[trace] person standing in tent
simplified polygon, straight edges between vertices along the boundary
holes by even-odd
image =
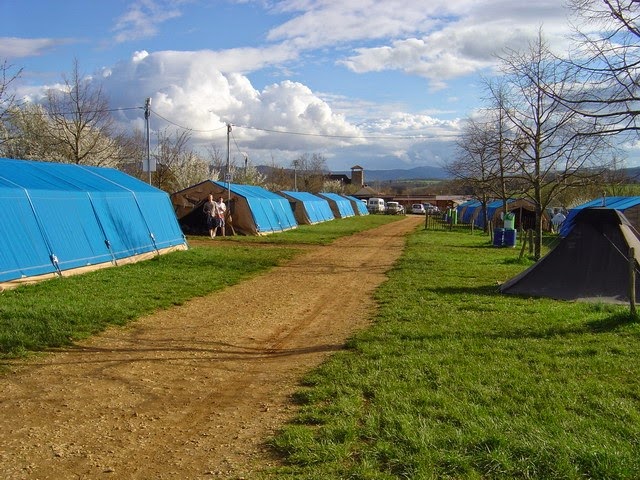
[[[215,215],[216,203],[213,199],[213,195],[209,193],[208,198],[203,207],[203,211],[205,215],[207,227],[209,231],[210,236],[212,239],[215,237],[216,229],[216,219]]]
[[[220,228],[221,234],[224,238],[225,234],[225,215],[227,209],[222,196],[220,196],[217,202],[214,203],[214,208],[215,226],[212,238],[214,238],[216,235],[217,228]]]

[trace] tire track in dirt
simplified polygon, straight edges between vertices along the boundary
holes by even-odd
[[[370,296],[401,253],[406,233],[415,230],[423,219],[409,216],[389,225],[338,240],[331,245],[314,248],[267,273],[227,289],[142,318],[124,328],[113,328],[79,345],[34,360],[11,362],[12,373],[0,377],[0,470],[7,479],[105,478],[150,479],[232,478],[251,477],[251,472],[272,463],[262,442],[294,414],[289,399],[301,375],[338,350],[352,333],[368,324],[376,307]]]

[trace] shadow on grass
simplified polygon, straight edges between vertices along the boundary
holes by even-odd
[[[476,295],[485,296],[495,296],[500,294],[499,289],[499,285],[495,284],[491,285],[485,285],[473,287],[460,287],[456,286],[448,287],[440,287],[430,288],[429,290],[441,295],[452,295],[461,296],[459,295],[470,296]]]
[[[618,312],[620,313],[615,313],[606,318],[589,322],[585,325],[588,329],[595,333],[614,331],[622,327],[632,324],[638,324],[640,321],[638,317],[631,314],[631,312]]]

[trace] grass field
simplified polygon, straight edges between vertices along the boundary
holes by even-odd
[[[295,255],[295,248],[252,248],[253,243],[288,245],[327,243],[339,237],[375,227],[399,218],[389,216],[364,216],[337,220],[262,237],[227,237],[223,246],[210,243],[215,248],[196,247],[186,251],[176,252],[147,261],[115,268],[109,268],[81,275],[60,278],[0,293],[0,358],[10,358],[49,348],[67,345],[101,331],[110,325],[123,325],[142,315],[161,309],[181,304],[191,298],[205,295],[262,272]]]
[[[286,464],[264,475],[281,479],[528,479],[629,479],[640,478],[640,324],[631,320],[626,307],[502,296],[497,291],[497,283],[506,280],[527,266],[517,261],[518,249],[492,249],[486,235],[419,230],[409,237],[405,253],[376,295],[380,306],[375,324],[349,341],[348,347],[306,377],[295,399],[301,407],[298,417],[270,442]],[[368,216],[331,222],[266,237],[240,237],[215,248],[200,247],[136,264],[51,281],[0,293],[0,355],[6,358],[66,344],[98,332],[111,324],[124,324],[143,314],[182,303],[192,297],[207,294],[266,270],[296,254],[295,244],[327,243],[337,237],[399,219],[385,216]],[[253,242],[281,244],[286,248],[254,248]]]
[[[380,308],[375,325],[352,339],[347,349],[307,376],[296,398],[302,411],[271,443],[288,465],[272,472],[271,478],[402,479],[528,479],[640,479],[640,324],[632,321],[625,307],[521,298],[497,294],[497,284],[525,268],[515,260],[517,250],[491,248],[484,236],[444,232],[420,231],[410,237],[406,253],[378,293]]]

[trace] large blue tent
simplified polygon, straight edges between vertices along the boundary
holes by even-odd
[[[343,218],[352,216],[356,216],[354,210],[350,200],[336,193],[323,192],[318,194],[320,197],[325,198],[329,201],[329,204],[333,213],[336,218]]]
[[[280,194],[284,196],[288,200],[293,211],[296,219],[299,224],[313,224],[335,219],[335,217],[327,200],[308,192],[281,191]]]
[[[160,252],[167,249],[186,248],[186,241],[180,229],[167,194],[160,190],[114,169],[76,165],[0,158],[0,282],[14,282],[107,264],[116,264],[120,261],[152,252]]]
[[[359,199],[353,196],[347,195],[344,197],[350,200],[355,213],[358,215],[367,215],[369,214],[366,203]]]

